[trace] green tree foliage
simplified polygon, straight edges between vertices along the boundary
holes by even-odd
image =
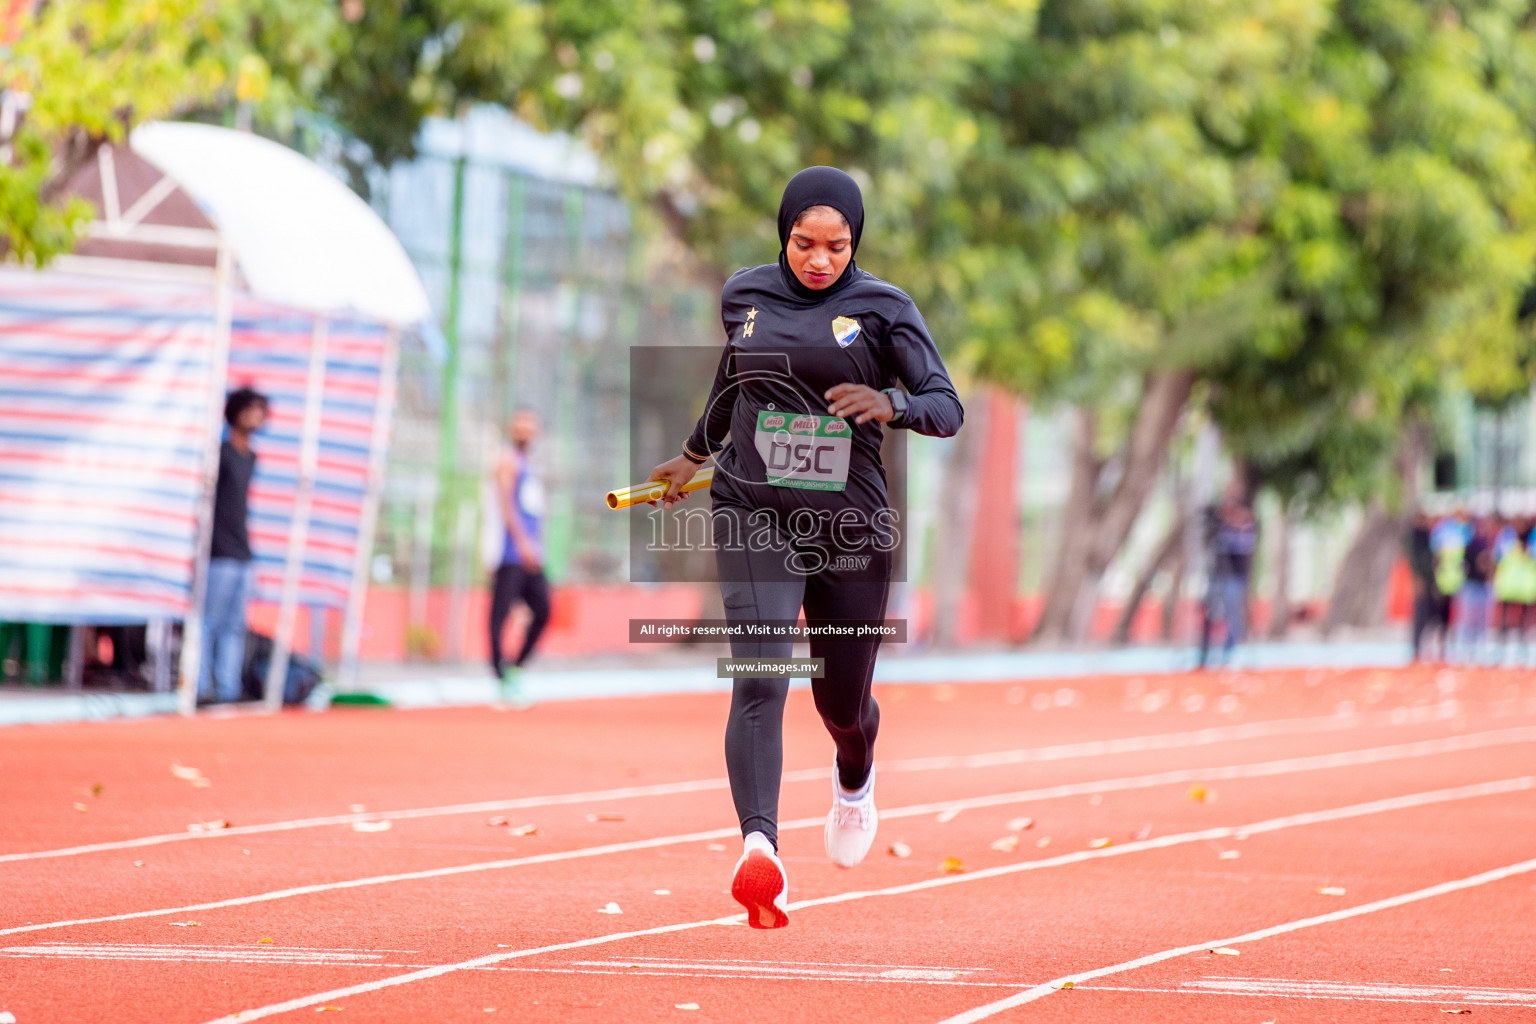
[[[1427,419],[1438,389],[1450,380],[1493,402],[1528,389],[1531,378],[1531,333],[1515,314],[1536,262],[1536,155],[1532,150],[1536,45],[1528,4],[1491,3],[1423,4],[1344,2],[1302,55],[1298,73],[1252,117],[1255,148],[1282,169],[1283,183],[1255,225],[1283,267],[1277,294],[1288,313],[1270,335],[1235,346],[1211,367],[1215,414],[1238,452],[1264,468],[1283,491],[1342,498],[1381,488],[1381,472],[1406,419]]]
[[[21,15],[10,47],[0,47],[0,85],[24,111],[13,134],[0,149],[0,253],[36,264],[72,247],[92,212],[84,202],[57,203],[64,181],[104,141],[121,141],[133,124],[142,119],[173,116],[213,98],[239,78],[239,4],[234,0],[76,0],[43,4]]]

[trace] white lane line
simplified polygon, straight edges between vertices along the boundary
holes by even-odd
[[[1208,977],[1181,983],[1179,988],[1093,985],[1084,991],[1107,991],[1260,996],[1295,998],[1434,1003],[1456,1002],[1485,1005],[1536,1006],[1536,990],[1483,987],[1435,986],[1398,983],[1346,982],[1288,979]]]
[[[1370,764],[1518,743],[1536,739],[1536,726],[1509,729],[1306,757],[1202,769],[1186,769],[1086,783],[1075,783],[975,798],[939,801],[880,811],[886,820],[929,815],[948,810],[964,810],[1100,793],[1134,790],[1186,782],[1265,777]],[[190,913],[239,906],[332,891],[560,862],[695,842],[738,837],[739,829],[731,827],[503,859],[308,885],[209,902],[90,918],[38,923],[0,928],[0,936],[84,925]],[[824,817],[814,817],[781,822],[779,831],[824,827]]]
[[[1044,998],[1071,981],[1074,987],[1096,978],[1121,973],[1193,953],[1205,952],[1213,948],[1236,946],[1295,931],[1353,918],[1484,885],[1536,870],[1536,858],[1455,880],[1442,883],[1407,893],[1238,935],[1170,949],[1121,963],[1058,978],[1005,998],[944,1019],[938,1024],[972,1024],[1013,1008]]]
[[[322,816],[227,828],[209,832],[163,834],[49,850],[0,854],[0,863],[74,856],[194,840],[205,840],[349,824],[360,821],[399,820],[480,813],[715,791],[729,788],[727,779],[716,778],[591,791],[379,812]],[[1362,728],[1367,724],[1365,715],[1353,715],[1287,719],[1208,728],[1192,731],[1009,750],[965,756],[906,759],[877,763],[880,771],[923,771],[1033,763],[1202,746],[1259,738],[1301,734],[1318,734]],[[826,768],[793,770],[783,774],[784,782],[826,781]],[[1377,714],[1381,724],[1398,725]]]
[[[1240,832],[1252,835],[1304,825],[1347,819],[1438,803],[1536,788],[1536,775],[1441,790],[1431,791],[1316,812],[1310,812],[1239,826],[1221,827],[993,868],[874,890],[858,891],[789,903],[790,910],[852,902],[874,897],[900,895],[1136,852],[1230,837]],[[488,968],[512,960],[575,949],[582,949],[635,938],[674,933],[742,922],[746,914],[613,933],[526,949],[506,951],[288,1000],[264,1007],[242,1010],[206,1024],[235,1024],[454,973],[458,971]],[[1226,944],[1242,940],[1221,940]]]
[[[950,980],[932,978],[899,976],[899,972],[882,975],[843,973],[754,973],[666,971],[635,969],[587,967],[539,968],[492,966],[481,970],[541,974],[577,974],[640,977],[695,978],[759,981],[820,981],[914,985],[932,985],[1002,989],[1018,988],[1019,982]]]

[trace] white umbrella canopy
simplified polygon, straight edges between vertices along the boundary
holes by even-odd
[[[181,122],[152,122],[139,126],[130,137],[131,148],[170,176],[199,205],[227,239],[250,291],[257,297],[318,313],[353,314],[403,328],[431,324],[431,308],[419,277],[399,241],[374,211],[350,189],[300,154],[260,136],[209,125]]]

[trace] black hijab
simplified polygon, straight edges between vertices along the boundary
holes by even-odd
[[[864,217],[861,192],[855,180],[840,169],[824,166],[813,166],[794,175],[784,189],[778,214],[778,231],[781,244],[779,263],[784,283],[797,297],[809,301],[819,301],[839,291],[857,275],[858,269],[851,254],[847,266],[838,279],[825,289],[811,289],[802,284],[787,263],[787,244],[795,221],[810,207],[825,205],[839,211],[846,219],[850,228],[852,251],[856,253],[862,231]]]

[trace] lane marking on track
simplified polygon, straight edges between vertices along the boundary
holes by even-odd
[[[598,975],[636,977],[695,978],[716,980],[849,982],[863,984],[871,983],[963,987],[983,987],[991,989],[1017,989],[1020,982],[948,980],[918,977],[902,977],[898,971],[881,974],[838,972],[759,973],[740,971],[678,971],[626,968],[616,964],[607,968],[595,967],[572,967],[556,968],[490,966],[479,970],[539,974]]]
[[[1112,991],[1134,993],[1240,995],[1314,999],[1382,1001],[1434,1004],[1461,1003],[1484,1005],[1536,1007],[1536,990],[1475,987],[1432,986],[1386,983],[1346,983],[1318,980],[1207,977],[1203,979],[1183,982],[1179,988],[1092,985],[1084,988],[1084,992]]]
[[[789,903],[790,911],[949,887],[1018,873],[1229,837],[1238,833],[1253,835],[1305,825],[1347,819],[1444,802],[1536,789],[1536,775],[1408,795],[1322,811],[1301,813],[1240,826],[1221,827],[969,872],[874,890],[856,891]],[[483,969],[510,961],[555,952],[582,949],[631,939],[741,923],[747,915],[743,914],[613,933],[525,949],[502,952],[309,995],[221,1017],[207,1024],[238,1024],[311,1006],[421,981],[464,970]],[[1307,920],[1313,921],[1352,915],[1350,910]],[[1222,940],[1222,944],[1249,941],[1249,937]],[[1185,951],[1210,949],[1211,943],[1197,947],[1186,947]],[[1526,869],[1536,869],[1535,859]],[[1507,867],[1505,873],[1518,873]]]
[[[1374,713],[1374,724],[1363,714],[1274,720],[1180,732],[1017,749],[972,755],[906,759],[876,763],[880,771],[908,772],[986,767],[1056,761],[1219,744],[1258,738],[1326,733],[1372,727],[1399,727],[1406,723],[1391,721],[1385,713]],[[304,818],[202,832],[170,833],[49,850],[0,854],[0,863],[74,856],[196,840],[206,840],[349,824],[361,821],[398,820],[459,815],[716,791],[728,788],[728,779],[715,778],[601,790],[368,813],[355,813]],[[826,768],[785,771],[783,782],[826,781]],[[1436,705],[1430,719],[1451,717]]]
[[[885,820],[931,815],[941,811],[973,809],[1091,794],[1142,789],[1187,782],[1265,777],[1370,764],[1525,742],[1536,738],[1536,727],[1522,727],[1352,751],[1204,769],[1185,769],[1094,782],[1068,784],[983,797],[945,800],[880,811]],[[0,928],[0,936],[86,925],[207,911],[340,890],[581,859],[682,844],[738,837],[740,828],[731,827],[526,856],[307,885],[190,905]],[[779,831],[824,827],[824,816],[780,822]]]
[[[1074,988],[1095,978],[1126,972],[1175,958],[1220,947],[1236,946],[1295,931],[1353,918],[1484,885],[1536,870],[1536,858],[1455,880],[1441,883],[1411,892],[1234,936],[1174,948],[1120,963],[1055,979],[1005,998],[944,1019],[938,1024],[973,1024],[1007,1010],[1036,1001],[1060,990],[1063,984],[1071,982]]]
[[[205,962],[277,963],[385,967],[417,967],[426,965],[383,963],[385,953],[416,952],[388,950],[366,951],[267,946],[225,946],[158,944],[78,944],[48,943],[29,946],[0,947],[0,957],[111,960],[137,960]]]

